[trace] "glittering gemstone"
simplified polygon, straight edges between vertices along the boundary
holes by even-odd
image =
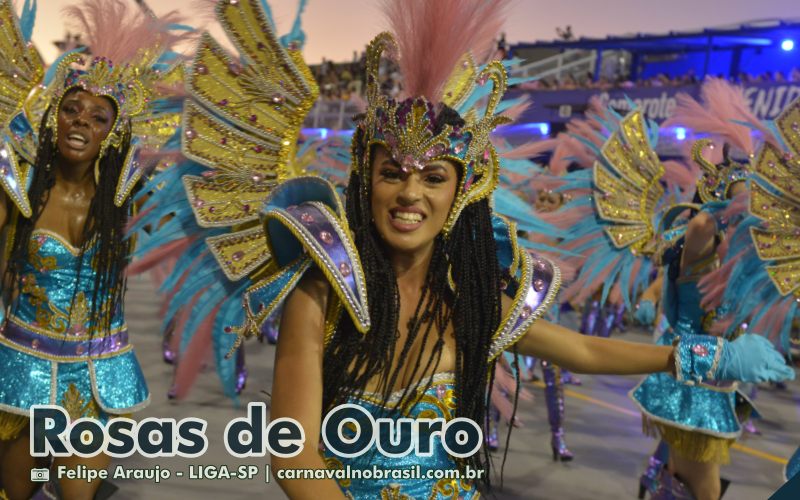
[[[229,101],[227,99],[223,99],[218,102],[219,107],[220,106],[224,106],[223,107],[228,105]]]
[[[262,176],[258,174],[254,174],[251,178],[252,181],[257,184],[262,182],[263,178]]]
[[[257,122],[258,117],[254,114],[251,114],[249,117],[249,121],[252,122]]]
[[[346,277],[350,275],[352,271],[350,266],[347,262],[343,262],[339,264],[338,268],[342,275]]]
[[[196,132],[192,129],[187,129],[185,132],[186,137],[190,139],[192,139],[196,136]]]
[[[300,216],[300,219],[303,223],[308,224],[312,224],[316,221],[315,220],[313,216],[307,212],[303,212]]]
[[[84,346],[83,345],[79,345],[75,350],[75,351],[77,355],[81,355],[84,354],[85,350]]]
[[[38,339],[33,339],[31,343],[31,347],[34,349],[38,349],[40,345],[40,340]]]
[[[252,207],[248,204],[244,204],[243,206],[242,204],[242,208],[244,212],[249,212],[251,208]]]
[[[204,64],[200,63],[202,64],[197,64],[195,67],[197,73],[203,75],[209,74],[208,73],[208,67]]]
[[[295,41],[290,41],[287,47],[290,50],[298,50],[299,46],[297,42]]]
[[[223,330],[224,330],[225,333],[231,333],[232,331],[232,327],[230,326],[225,326]]]
[[[522,309],[520,316],[524,319],[528,318],[532,312],[532,310],[529,305],[525,305]]]
[[[535,264],[535,268],[538,270],[543,272],[547,270],[547,265],[543,260],[539,259],[537,259]]]
[[[505,291],[508,287],[508,281],[506,280],[501,280],[500,283],[500,287],[501,291]]]
[[[443,385],[439,385],[437,386],[436,387],[436,394],[438,399],[440,400],[444,398],[446,391],[445,387]]]
[[[202,201],[204,200],[198,199],[196,201],[195,199],[194,205],[196,208],[200,208],[205,205],[203,204],[206,202]]]
[[[221,145],[226,145],[227,143],[227,139],[226,137],[222,137],[220,140]]]
[[[274,105],[275,104],[282,104],[285,100],[285,99],[282,95],[278,94],[274,94],[271,99]]]
[[[460,154],[464,149],[464,147],[465,147],[463,143],[459,143],[455,145],[453,149],[456,154]]]
[[[244,256],[244,252],[242,251],[236,251],[232,256],[233,260],[236,261],[240,261]]]
[[[392,133],[388,131],[385,135],[386,142],[390,147],[391,148],[396,148],[397,146],[397,140],[396,136]]]
[[[329,245],[333,243],[333,237],[331,233],[327,231],[321,231],[319,235],[319,237],[324,244]]]
[[[707,347],[701,344],[696,344],[691,348],[692,352],[698,356],[703,357],[707,356],[709,353]]]
[[[217,210],[214,208],[216,207],[212,206],[208,208],[208,212],[213,213]]]
[[[260,145],[255,145],[253,149],[256,153],[260,153],[263,152],[264,148]]]
[[[537,279],[533,281],[533,287],[536,292],[540,292],[544,289],[545,283],[542,279]]]
[[[800,124],[797,122],[792,122],[791,126],[792,130],[796,132],[799,130],[800,130]]]

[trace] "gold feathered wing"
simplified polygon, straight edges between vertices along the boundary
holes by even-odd
[[[595,203],[598,215],[611,224],[604,229],[606,233],[617,248],[629,247],[633,252],[650,253],[654,250],[652,245],[655,232],[653,225],[655,215],[664,195],[664,189],[659,182],[664,173],[664,167],[648,142],[644,119],[641,112],[636,111],[627,115],[620,123],[619,129],[612,135],[602,148],[602,154],[606,162],[594,162]]]
[[[2,144],[0,148],[0,183],[24,216],[28,217],[32,214],[27,192],[28,178],[31,172],[30,165],[35,161],[36,147],[36,132],[31,124],[38,124],[41,116],[36,96],[40,93],[44,75],[44,65],[40,55],[34,46],[26,41],[21,31],[19,22],[11,0],[0,0],[0,117],[2,117]]]
[[[209,175],[201,176],[184,176],[183,182],[198,224],[204,228],[221,227],[231,228],[227,234],[207,238],[206,242],[227,277],[236,281],[260,269],[271,258],[264,243],[264,231],[259,222],[258,210],[267,193],[277,184],[300,173],[295,156],[301,127],[319,93],[316,83],[298,50],[286,49],[281,45],[257,0],[241,0],[235,4],[221,1],[215,8],[219,22],[240,53],[240,57],[233,57],[209,34],[203,35],[187,81],[187,87],[192,98],[185,108],[183,119],[183,152],[189,158],[212,169]]]
[[[751,183],[750,212],[764,222],[762,227],[751,227],[751,235],[759,258],[772,264],[766,267],[769,276],[782,297],[793,293],[800,300],[800,130],[797,125],[800,121],[800,99],[797,99],[775,120],[784,142],[789,149],[789,154],[785,154],[774,146],[768,143],[763,146],[754,164],[755,172],[760,182]]]

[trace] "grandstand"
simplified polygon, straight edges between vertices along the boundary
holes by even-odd
[[[761,20],[734,25],[657,34],[642,34],[521,43],[511,46],[509,55],[522,61],[512,76],[532,78],[530,82],[511,89],[512,93],[529,95],[534,104],[518,120],[517,125],[503,129],[513,142],[556,134],[570,119],[582,115],[592,97],[624,113],[633,101],[650,119],[660,123],[669,117],[676,104],[676,95],[683,92],[697,97],[702,79],[707,75],[727,78],[742,84],[756,116],[763,119],[773,119],[790,102],[800,94],[800,20]],[[309,117],[306,125],[327,134],[329,129],[348,128],[351,117],[359,108],[357,95],[346,100],[336,99],[321,100]],[[692,137],[683,128],[663,131],[658,150],[664,155],[679,151],[681,142]]]

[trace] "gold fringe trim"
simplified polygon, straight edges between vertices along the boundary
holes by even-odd
[[[15,440],[28,424],[29,419],[25,416],[9,413],[4,411],[0,411],[0,440]],[[0,500],[2,500],[3,496],[0,496]]]
[[[643,432],[649,436],[662,439],[668,443],[671,451],[679,455],[684,459],[702,463],[715,463],[724,465],[730,463],[730,448],[735,441],[734,439],[722,438],[695,431],[690,431],[666,425],[649,419],[643,416]]]

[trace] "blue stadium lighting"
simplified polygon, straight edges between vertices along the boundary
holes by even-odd
[[[331,131],[326,128],[306,128],[302,129],[302,134],[309,136],[317,136],[323,139],[326,139]]]
[[[540,123],[539,125],[539,129],[542,135],[544,136],[548,136],[550,132],[550,127],[549,123]]]
[[[783,39],[781,43],[781,49],[784,51],[788,52],[793,50],[795,45],[795,44],[794,40],[788,39]]]
[[[528,123],[506,126],[501,128],[496,131],[496,135],[504,137],[520,133],[526,134],[537,133],[542,136],[548,136],[550,132],[550,124],[546,122],[531,122],[533,123]]]
[[[677,140],[681,141],[685,140],[687,135],[687,131],[685,128],[681,127],[676,127],[675,130],[675,136]]]

